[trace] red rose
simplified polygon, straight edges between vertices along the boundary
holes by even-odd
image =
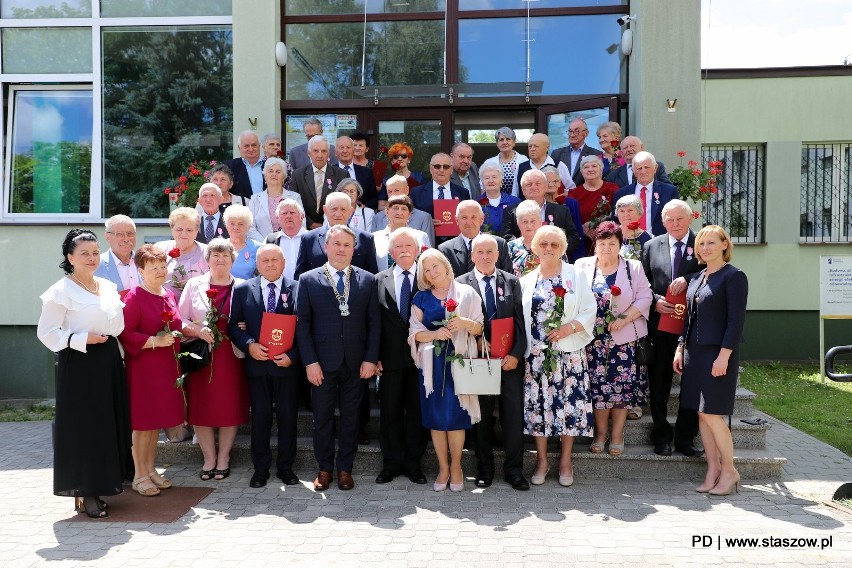
[[[166,187],[164,190],[164,194],[168,195],[170,193],[171,189],[171,188]]]
[[[553,288],[553,292],[557,298],[563,298],[566,294],[566,289],[561,286],[557,286]]]
[[[381,145],[379,149],[380,151],[380,153],[387,153],[388,151],[388,147],[384,145]]]
[[[480,205],[484,206],[488,206],[489,204],[489,199],[486,197],[484,197],[479,200]]]
[[[424,245],[420,248],[421,252],[424,252],[429,249],[429,247]]]
[[[285,156],[285,152],[282,150],[278,150],[276,153],[277,157],[282,158],[282,160]]]
[[[399,170],[401,166],[399,163],[395,162],[394,161],[391,165],[392,169],[395,171]]]
[[[618,140],[614,140],[610,142],[612,148],[614,149],[618,149],[619,145],[619,141]]]
[[[174,312],[170,311],[171,310],[166,310],[161,313],[161,318],[162,322],[167,324],[172,322],[174,318]]]
[[[684,151],[679,151],[678,150],[677,155],[682,158],[686,156],[686,152]]]
[[[177,258],[181,256],[181,253],[179,247],[175,247],[172,249],[167,253],[169,257],[173,258]]]
[[[636,230],[640,228],[640,224],[638,221],[634,221],[627,224],[627,228],[630,230]]]
[[[216,297],[217,291],[213,289],[208,289],[206,292],[206,296],[210,299],[214,299]]]
[[[698,219],[700,216],[700,212],[696,211],[694,212],[693,213],[693,217],[694,219]]]
[[[196,176],[200,174],[200,171],[197,169],[193,167],[192,166],[189,170],[189,172],[192,176]]]
[[[621,295],[621,288],[616,285],[614,285],[610,288],[612,296],[616,297]]]
[[[446,310],[451,313],[455,311],[456,310],[458,306],[458,302],[453,299],[450,298],[446,300],[445,305]]]

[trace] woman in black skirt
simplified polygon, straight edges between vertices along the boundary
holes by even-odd
[[[94,234],[88,230],[73,229],[67,235],[62,245],[63,262],[59,265],[67,274],[40,296],[43,304],[37,330],[38,338],[52,351],[58,353],[58,372],[56,382],[56,411],[54,431],[54,495],[75,497],[75,510],[94,518],[107,518],[106,504],[99,496],[121,494],[130,450],[130,431],[127,389],[123,365],[116,337],[124,328],[123,307],[115,283],[93,276],[100,262],[98,242]]]
[[[725,229],[711,224],[700,230],[695,238],[695,248],[698,260],[707,266],[691,280],[687,293],[687,316],[683,335],[674,357],[673,366],[675,373],[682,373],[681,407],[698,410],[700,433],[707,461],[707,473],[704,481],[695,491],[715,495],[728,495],[737,490],[740,477],[734,466],[732,435],[723,417],[733,414],[739,362],[739,349],[746,312],[748,285],[746,275],[730,263],[733,245]]]

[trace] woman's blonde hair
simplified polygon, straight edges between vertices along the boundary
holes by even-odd
[[[198,228],[201,224],[201,217],[197,211],[193,208],[187,207],[178,207],[171,212],[168,220],[170,228],[173,228],[178,221],[185,220],[189,220],[195,223]]]
[[[427,281],[422,265],[425,261],[434,257],[441,265],[445,267],[451,281],[455,278],[451,264],[445,256],[441,252],[434,248],[430,248],[420,254],[417,263],[417,281],[418,287],[422,290],[432,289],[433,285]]]
[[[553,225],[544,225],[538,229],[533,237],[531,244],[531,248],[533,253],[540,257],[539,243],[541,239],[547,236],[555,237],[560,244],[560,250],[558,250],[558,257],[563,255],[567,252],[568,242],[565,233],[561,228]]]
[[[721,226],[715,225],[707,225],[698,232],[695,238],[695,253],[700,264],[705,264],[704,260],[701,256],[700,251],[700,243],[706,238],[711,235],[717,236],[722,243],[727,243],[727,247],[722,254],[722,259],[726,262],[731,262],[733,245],[727,232]]]

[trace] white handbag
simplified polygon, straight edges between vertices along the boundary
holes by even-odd
[[[501,387],[502,360],[490,358],[490,352],[487,342],[483,340],[483,348],[482,357],[475,357],[480,354],[476,351],[476,340],[469,336],[469,346],[468,353],[472,356],[452,361],[452,373],[456,394],[477,395],[499,395]]]

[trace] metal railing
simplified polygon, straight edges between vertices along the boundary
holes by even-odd
[[[837,356],[848,354],[852,353],[852,345],[848,345],[846,346],[837,346],[831,349],[826,353],[825,360],[825,368],[826,376],[833,381],[844,382],[852,382],[852,374],[844,373],[838,373],[835,369],[835,360]]]
[[[849,202],[852,197],[852,178],[850,178],[850,165],[852,161],[852,143],[824,143],[820,144],[804,144],[802,148],[800,213],[800,242],[849,242],[852,235],[852,219],[850,215]]]
[[[702,149],[702,160],[705,164],[709,161],[719,161],[723,163],[722,171],[717,180],[718,192],[707,201],[702,212],[707,223],[719,225],[726,229],[734,242],[747,243],[764,243],[764,158],[765,150],[763,145],[704,145]]]

